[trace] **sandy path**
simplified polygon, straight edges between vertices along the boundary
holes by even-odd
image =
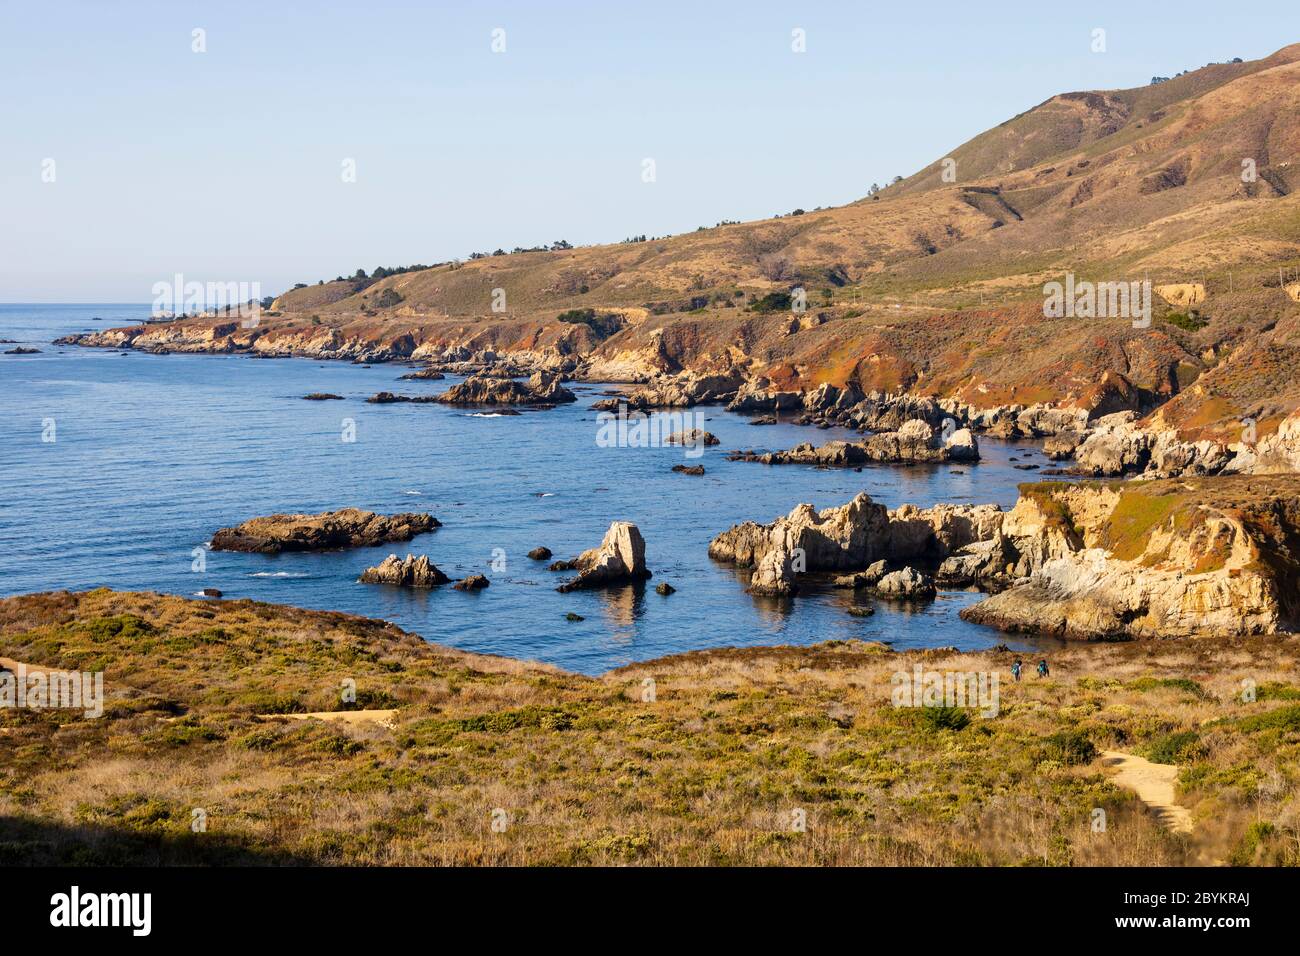
[[[1174,787],[1179,768],[1171,765],[1156,764],[1135,755],[1113,751],[1103,751],[1101,757],[1103,766],[1114,771],[1112,779],[1115,784],[1135,792],[1151,811],[1159,822],[1174,832],[1189,833],[1194,829],[1190,809],[1175,803]]]
[[[46,673],[52,669],[41,666],[19,662],[9,658],[0,656],[0,668],[6,669],[15,672],[19,666],[25,667],[27,673]]]

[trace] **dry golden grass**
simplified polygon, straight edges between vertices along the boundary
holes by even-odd
[[[24,711],[0,713],[0,855],[10,862],[429,864],[692,864],[1143,865],[1217,862],[1297,863],[1297,677],[1295,641],[1078,646],[1052,653],[1053,677],[1010,682],[1008,652],[895,654],[880,646],[857,643],[699,652],[640,664],[594,678],[431,646],[378,621],[245,602],[209,603],[155,595],[98,591],[0,600],[0,654],[60,668],[104,666],[110,702],[103,719]],[[918,663],[938,671],[998,671],[1002,676],[999,716],[946,727],[943,713],[891,706],[891,675]],[[1091,752],[1093,747],[1137,752],[1183,764],[1181,794],[1198,824],[1190,838],[1164,832],[1133,796],[1112,786]],[[359,698],[394,702],[396,727],[258,718],[272,688],[285,709],[334,710],[343,678],[355,679]],[[1255,704],[1238,702],[1246,678],[1262,690]],[[207,832],[189,831],[194,808],[207,812]],[[1091,832],[1092,811],[1107,811],[1106,833]]]

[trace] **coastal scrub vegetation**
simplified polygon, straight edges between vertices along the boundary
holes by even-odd
[[[215,602],[102,590],[0,600],[0,654],[32,666],[105,671],[106,705],[100,720],[65,711],[0,710],[0,853],[7,862],[112,864],[269,863],[352,864],[716,864],[1103,865],[1300,863],[1300,681],[1291,638],[1070,646],[1051,651],[1052,677],[1011,682],[1009,650],[897,652],[866,642],[698,651],[586,678],[545,666],[439,648],[384,622],[244,601]],[[931,669],[1002,672],[998,716],[951,708],[893,708],[890,676],[916,663]],[[1133,795],[1112,785],[1097,757],[1102,750],[1125,750],[1179,766],[1178,800],[1194,814],[1192,834],[1166,832]],[[351,723],[290,716],[352,710]],[[1093,809],[1106,810],[1107,832],[1091,832]],[[355,681],[356,701],[341,703],[342,682]],[[191,832],[194,810],[204,810],[207,831]],[[1247,677],[1260,689],[1252,701],[1241,694]],[[791,826],[800,810],[807,829]]]

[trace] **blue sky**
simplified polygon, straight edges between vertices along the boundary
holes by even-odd
[[[688,231],[700,225],[852,201],[875,183],[913,172],[972,136],[1062,91],[1134,86],[1212,61],[1262,57],[1300,38],[1295,3],[1259,2],[1238,16],[1222,3],[1183,2],[1174,16],[1162,5],[1133,3],[805,2],[387,2],[77,2],[0,0],[0,301],[150,301],[152,284],[179,272],[192,281],[260,281],[265,293],[366,267],[440,261],[478,251],[566,239],[576,244]],[[806,53],[791,52],[793,29],[806,30]],[[1095,28],[1106,29],[1106,53],[1090,50]],[[206,30],[206,53],[192,52],[193,29]],[[656,182],[642,182],[642,160],[655,160]],[[490,49],[495,28],[505,29],[505,53]],[[356,182],[342,182],[343,160],[356,162]],[[54,183],[41,181],[44,160],[54,159]]]

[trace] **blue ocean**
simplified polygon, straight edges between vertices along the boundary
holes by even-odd
[[[786,602],[748,596],[741,574],[708,558],[709,539],[741,520],[769,521],[803,501],[821,508],[844,503],[862,490],[886,504],[1015,503],[1017,483],[1032,479],[1008,461],[1032,445],[981,439],[982,462],[976,465],[865,468],[862,472],[728,462],[725,451],[858,436],[783,423],[759,428],[720,408],[701,409],[721,444],[692,459],[675,447],[600,447],[596,413],[588,407],[605,387],[577,382],[578,403],[516,416],[493,416],[435,404],[370,405],[363,399],[384,390],[410,395],[439,392],[456,381],[397,381],[405,366],[200,355],[160,355],[51,345],[59,335],[137,323],[149,313],[145,305],[0,305],[0,370],[0,594],[106,587],[187,595],[215,587],[225,595],[384,618],[442,645],[546,662],[591,675],[628,663],[706,647],[809,643],[848,638],[889,641],[897,648],[950,645],[966,649],[1023,642],[959,620],[958,611],[981,597],[975,592],[944,592],[932,603],[914,606],[876,602],[873,617],[849,616],[853,591],[808,589]],[[217,529],[272,512],[313,512],[350,506],[382,512],[429,511],[444,525],[407,543],[332,553],[271,556],[216,552],[195,558]],[[599,543],[611,520],[635,521],[646,538],[650,585],[561,595],[554,588],[566,577],[525,556],[538,545],[565,559]],[[411,590],[357,583],[359,573],[391,552],[425,554],[451,578],[483,572],[492,584],[479,592]],[[702,478],[671,472],[674,464],[705,465]],[[303,402],[309,392],[336,392],[345,401]],[[18,346],[40,349],[39,355],[2,354]],[[652,589],[661,580],[677,591],[666,598]]]

